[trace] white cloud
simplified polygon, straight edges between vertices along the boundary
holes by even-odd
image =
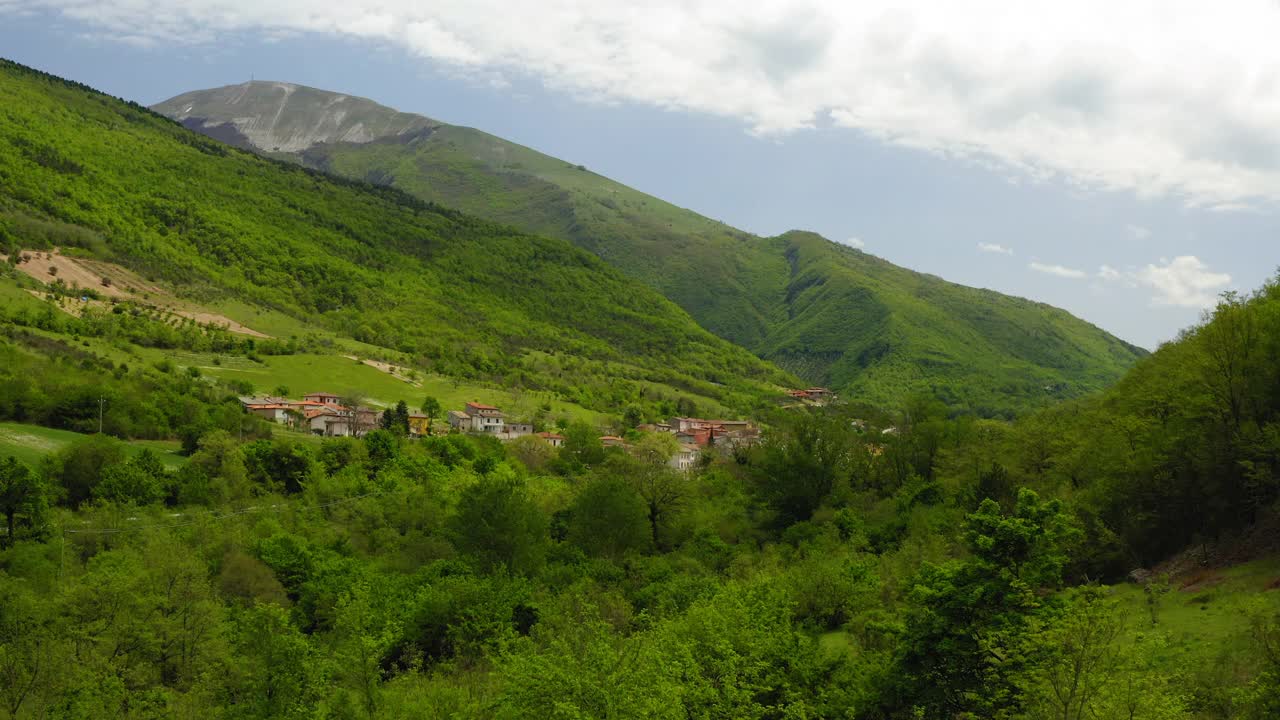
[[[394,46],[467,72],[527,74],[579,97],[604,102],[624,101],[740,119],[756,133],[781,133],[811,127],[822,117],[889,142],[1020,171],[1030,178],[1061,177],[1083,186],[1180,197],[1192,204],[1229,210],[1280,197],[1280,56],[1274,51],[1280,4],[1271,0],[1238,0],[1226,6],[1207,0],[1143,0],[1118,4],[1107,0],[938,3],[931,0],[655,0],[641,4],[624,0],[438,0],[345,0],[339,3],[311,0],[5,0],[0,10],[48,9],[135,43],[205,43],[238,31],[290,31],[342,35]]]
[[[1056,264],[1046,264],[1034,261],[1029,264],[1030,269],[1043,273],[1070,279],[1080,279],[1084,278],[1088,275],[1083,271]]]
[[[863,249],[866,245],[864,241],[857,237],[850,237],[843,241],[845,245],[859,249]]]
[[[1172,259],[1162,258],[1156,263],[1137,270],[1119,270],[1108,265],[1103,265],[1096,276],[1101,280],[1112,283],[1117,283],[1129,288],[1145,287],[1155,291],[1152,301],[1152,305],[1197,308],[1213,307],[1216,303],[1218,294],[1229,287],[1232,281],[1230,274],[1213,272],[1196,256],[1179,256]]]
[[[1125,227],[1132,237],[1138,240],[1144,240],[1150,237],[1152,233],[1150,229],[1140,225],[1130,224]]]
[[[981,242],[977,246],[980,251],[986,253],[1013,255],[1013,250],[998,244]]]
[[[1135,279],[1142,284],[1156,290],[1157,294],[1153,299],[1153,304],[1198,308],[1213,307],[1216,303],[1218,294],[1229,286],[1232,280],[1230,274],[1213,272],[1196,256],[1179,256],[1170,261],[1162,259],[1161,265],[1151,264],[1133,274]]]

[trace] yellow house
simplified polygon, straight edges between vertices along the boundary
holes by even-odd
[[[431,421],[426,415],[418,414],[409,414],[409,428],[411,434],[420,436],[430,434],[430,429]]]

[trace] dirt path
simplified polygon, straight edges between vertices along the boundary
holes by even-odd
[[[369,359],[360,359],[352,355],[343,355],[342,357],[352,360],[358,361],[366,365],[391,375],[415,387],[422,387],[421,383],[412,379],[409,375],[410,369],[380,361]]]

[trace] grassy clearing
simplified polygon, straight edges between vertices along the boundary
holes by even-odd
[[[37,467],[46,455],[53,453],[86,436],[75,432],[21,423],[0,422],[0,456],[13,456],[31,467]],[[180,453],[180,443],[170,440],[134,440],[126,443],[132,453],[147,447],[156,453],[167,467],[178,467],[187,461]]]
[[[1280,612],[1280,590],[1275,587],[1280,579],[1280,557],[1271,557],[1224,569],[1209,570],[1171,582],[1169,591],[1159,597],[1153,616],[1144,588],[1133,584],[1115,586],[1114,592],[1128,618],[1131,636],[1152,632],[1164,634],[1169,642],[1157,658],[1170,669],[1219,667],[1223,671],[1234,671],[1228,665],[1246,655],[1251,645],[1250,625],[1253,616],[1260,611]],[[1248,672],[1248,668],[1235,667],[1234,672]]]

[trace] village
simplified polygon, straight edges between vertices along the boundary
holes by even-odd
[[[329,392],[313,392],[294,400],[282,397],[241,397],[240,402],[247,413],[301,432],[323,437],[360,437],[380,427],[380,411]],[[678,446],[667,464],[678,470],[689,471],[696,467],[703,453],[709,451],[727,453],[756,444],[761,436],[760,429],[749,420],[708,419],[691,417],[673,417],[664,422],[639,424],[634,429],[639,432],[673,434]],[[499,407],[472,401],[466,403],[462,409],[448,411],[444,419],[448,432],[482,434],[506,442],[529,436],[539,438],[555,448],[563,447],[565,436],[559,433],[536,429],[533,423],[509,420],[508,415]],[[815,387],[787,392],[788,399],[806,404],[820,406],[835,401],[835,395],[827,388]],[[436,434],[436,418],[422,413],[407,413],[407,425],[410,436],[422,436]],[[599,435],[600,443],[606,447],[627,447],[627,441],[619,435]]]

